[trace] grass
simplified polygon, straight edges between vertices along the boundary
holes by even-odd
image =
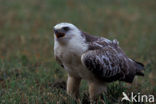
[[[106,104],[119,103],[122,97],[122,91],[129,93],[133,91],[134,93],[140,92],[143,94],[154,94],[156,97],[156,76],[155,78],[156,70],[156,21],[156,1],[154,0],[146,1],[148,0],[116,0],[118,1],[110,0],[101,0],[97,1],[89,0],[81,0],[77,1],[71,0],[46,0],[42,1],[32,0],[27,0],[23,1],[19,0],[1,0],[0,3],[0,103],[5,104],[31,103],[40,104],[46,103],[53,104],[76,104],[76,101],[67,95],[65,89],[54,87],[54,83],[58,81],[64,81],[67,77],[66,72],[55,62],[53,54],[53,34],[52,29],[55,24],[61,22],[70,22],[76,25],[81,29],[89,33],[105,37],[111,39],[115,38],[120,41],[120,45],[128,56],[145,64],[145,77],[137,77],[132,85],[130,86],[122,82],[114,82],[108,86],[108,93],[105,94],[98,100],[99,104],[103,104],[103,98]],[[82,81],[80,91],[80,100],[83,104],[88,102],[87,85],[86,81]]]

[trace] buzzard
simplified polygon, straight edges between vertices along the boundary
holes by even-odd
[[[132,83],[134,78],[136,75],[143,76],[145,74],[141,71],[144,69],[144,65],[141,63],[127,57],[123,51],[119,46],[119,42],[116,40],[109,40],[103,37],[99,37],[91,35],[88,34],[82,31],[74,25],[70,23],[60,23],[56,25],[55,25],[53,29],[54,29],[54,55],[59,64],[66,70],[68,74],[67,85],[67,93],[72,96],[77,97],[79,93],[79,91],[80,81],[83,79],[87,81],[89,86],[89,95],[90,99],[94,99],[96,95],[100,94],[101,93],[106,90],[106,85],[111,82],[119,80],[120,81],[124,81],[130,83]]]

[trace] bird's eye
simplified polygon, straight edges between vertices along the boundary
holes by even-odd
[[[71,28],[68,27],[63,27],[63,30],[67,31]]]

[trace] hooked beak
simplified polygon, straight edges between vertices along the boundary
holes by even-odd
[[[57,38],[60,38],[65,36],[65,33],[60,30],[58,30],[54,29],[54,32]]]

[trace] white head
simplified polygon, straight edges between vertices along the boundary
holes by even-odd
[[[70,23],[60,23],[54,26],[54,33],[55,41],[62,42],[63,43],[67,42],[72,38],[76,37],[80,37],[81,33],[81,31],[74,25]]]

